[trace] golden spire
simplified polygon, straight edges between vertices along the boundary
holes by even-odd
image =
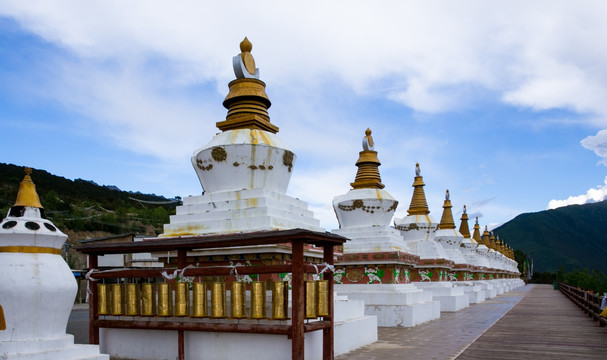
[[[482,242],[480,232],[480,227],[478,221],[478,217],[476,217],[475,225],[474,226],[473,237],[472,237],[478,244],[482,244]]]
[[[489,248],[491,249],[490,236],[489,232],[487,228],[487,226],[485,226],[485,229],[482,236],[483,244]]]
[[[440,224],[439,223],[438,229],[455,229],[456,227],[454,222],[451,207],[452,209],[452,205],[450,201],[450,196],[448,188],[446,191],[444,204],[443,207],[443,211]]]
[[[225,121],[217,122],[216,125],[220,130],[225,131],[245,128],[263,130],[273,133],[278,133],[278,127],[270,123],[270,118],[267,109],[271,106],[271,102],[265,92],[265,83],[259,79],[259,71],[255,67],[255,62],[250,52],[252,49],[252,45],[246,37],[240,44],[241,53],[233,58],[233,65],[235,74],[237,79],[229,83],[229,92],[223,102],[223,106],[227,108],[228,112]]]
[[[26,166],[25,170],[25,174],[26,174],[20,184],[19,190],[17,196],[14,206],[33,207],[42,209],[43,207],[40,202],[39,197],[36,191],[35,185],[31,178],[32,169]]]
[[[501,244],[499,236],[498,234],[495,238],[496,249],[495,250],[503,254],[503,250],[502,243]]]
[[[373,150],[374,148],[374,144],[369,127],[365,132],[366,135],[363,139],[363,151],[359,152],[359,158],[356,164],[358,170],[354,182],[350,184],[353,189],[368,188],[374,188],[381,189],[385,187],[381,182],[381,180],[378,168],[381,164],[377,157],[377,152]]]
[[[489,247],[494,250],[497,251],[498,251],[498,249],[495,236],[494,235],[493,231],[491,231],[490,234],[490,243]]]
[[[461,223],[459,228],[459,232],[465,237],[463,238],[471,238],[468,222],[469,219],[467,214],[466,205],[464,205],[463,210],[463,212],[461,218],[460,217]]]
[[[413,185],[414,190],[409,210],[408,211],[408,215],[426,215],[430,213],[423,188],[425,185],[423,181],[423,178],[420,174],[420,170],[419,163],[416,163],[416,174]]]

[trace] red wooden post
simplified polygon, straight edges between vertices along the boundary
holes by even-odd
[[[185,360],[184,330],[178,330],[178,359],[181,360]],[[187,251],[185,250],[178,250],[178,268],[181,269],[185,268],[187,263]]]
[[[97,287],[95,282],[89,279],[88,282],[88,290],[90,290],[89,297],[89,343],[97,345],[99,344],[99,328],[95,326],[95,322],[98,318],[97,312],[98,310],[98,302]],[[89,260],[89,271],[98,268],[98,256],[92,254],[88,256]]]
[[[292,242],[292,276],[291,280],[292,290],[292,324],[291,328],[292,332],[292,360],[304,360],[304,283],[303,260],[303,242],[300,240],[296,240]]]
[[[329,271],[325,271],[323,276],[328,282],[328,294],[329,316],[324,316],[322,320],[328,320],[331,324],[330,328],[323,329],[323,360],[334,360],[334,308],[333,273]],[[330,265],[333,265],[334,251],[333,245],[325,245],[324,247],[323,258],[324,262]]]

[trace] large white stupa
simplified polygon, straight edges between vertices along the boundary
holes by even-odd
[[[271,123],[267,110],[272,105],[265,92],[265,83],[259,80],[259,72],[251,54],[252,44],[245,38],[240,45],[241,53],[233,58],[234,71],[237,78],[229,83],[229,92],[222,104],[228,109],[226,120],[215,124],[221,131],[209,143],[194,152],[191,161],[204,191],[203,195],[186,197],[164,228],[163,236],[196,235],[218,233],[246,232],[300,228],[315,231],[323,231],[305,202],[286,195],[296,156],[277,135],[278,127]]]
[[[16,202],[0,225],[0,360],[18,359],[23,360],[108,360],[109,356],[100,354],[98,345],[75,345],[73,335],[66,334],[67,323],[77,291],[77,284],[69,267],[61,256],[61,249],[67,238],[52,222],[45,218],[44,212],[30,175],[32,169],[26,169],[26,175],[21,183]]]

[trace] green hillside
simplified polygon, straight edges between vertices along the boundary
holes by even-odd
[[[173,213],[178,200],[165,198],[160,196],[123,191],[112,186],[100,186],[91,181],[79,179],[71,180],[51,174],[43,170],[33,169],[31,176],[34,182],[46,215],[53,222],[62,230],[70,230],[74,232],[102,232],[106,234],[117,234],[130,232],[154,235],[162,231],[162,225],[168,223],[169,215]],[[9,209],[15,202],[20,183],[24,176],[24,167],[10,164],[0,163],[0,213],[2,217],[6,216]],[[75,241],[81,239],[69,239]]]
[[[597,269],[607,274],[607,201],[582,205],[575,205],[533,213],[522,214],[494,230],[498,235],[514,248],[522,251],[534,258],[534,271],[539,272],[549,271],[556,272],[562,264],[565,271],[586,268],[590,270]]]

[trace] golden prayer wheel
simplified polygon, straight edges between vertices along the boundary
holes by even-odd
[[[172,316],[172,294],[169,283],[162,283],[158,285],[158,316]]]
[[[221,318],[226,317],[226,311],[225,307],[226,301],[226,288],[224,282],[212,282],[211,285],[211,318]]]
[[[207,317],[207,288],[205,282],[194,282],[193,285],[193,294],[192,317]]]
[[[140,288],[138,284],[132,283],[128,283],[126,286],[126,310],[125,315],[136,316],[140,315]]]
[[[105,284],[97,284],[97,291],[98,311],[98,315],[107,315],[110,313],[109,304],[109,286]]]
[[[183,282],[177,282],[175,288],[175,307],[174,305],[175,316],[189,316],[189,283]]]
[[[156,302],[155,289],[154,284],[150,283],[142,283],[141,296],[142,300],[141,307],[141,316],[156,316]]]
[[[283,320],[288,318],[288,283],[285,281],[276,281],[272,283],[272,319]]]
[[[328,302],[329,297],[328,286],[329,288],[328,280],[318,280],[317,283],[318,303],[317,316],[329,316],[329,300]]]
[[[314,318],[318,317],[317,312],[318,306],[317,285],[315,281],[305,281],[305,318]]]
[[[262,319],[266,317],[265,314],[266,293],[265,282],[259,281],[253,281],[251,284],[251,292],[250,290],[251,298],[251,318],[256,319]]]
[[[123,285],[119,283],[115,284],[111,284],[111,315],[124,315],[123,292]]]
[[[246,318],[246,283],[240,281],[236,281],[231,283],[230,294],[231,304],[231,318]]]

